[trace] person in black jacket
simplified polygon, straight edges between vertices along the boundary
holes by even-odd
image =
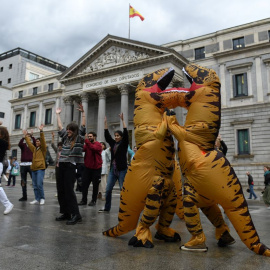
[[[266,205],[268,210],[270,210],[270,167],[268,166],[264,166],[264,176],[265,180],[264,181],[265,187],[263,195],[263,200]]]
[[[248,177],[248,183],[250,191],[250,195],[248,199],[252,199],[252,196],[254,196],[255,201],[257,198],[257,197],[253,189],[254,184],[252,174],[251,176],[250,172],[247,172],[246,174]]]
[[[123,127],[123,132],[119,130],[115,131],[114,136],[114,140],[111,136],[108,130],[107,121],[106,116],[104,122],[105,132],[105,136],[106,142],[110,145],[111,149],[111,159],[110,170],[107,181],[106,192],[106,201],[104,209],[101,209],[97,212],[109,212],[111,208],[111,204],[112,192],[114,186],[117,180],[119,181],[120,191],[122,188],[124,180],[127,170],[127,151],[129,143],[128,134],[127,128],[124,119],[122,112],[119,116],[122,121]]]

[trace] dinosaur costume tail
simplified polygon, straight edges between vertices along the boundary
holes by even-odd
[[[270,257],[270,249],[262,243],[261,242],[256,230],[249,212],[248,207],[246,201],[243,196],[243,204],[241,209],[237,209],[237,213],[236,215],[235,210],[225,210],[226,215],[227,215],[231,222],[234,226],[239,236],[243,242],[249,249],[257,254],[266,256]],[[239,226],[235,226],[235,224],[240,224],[238,223],[242,224],[239,231]]]

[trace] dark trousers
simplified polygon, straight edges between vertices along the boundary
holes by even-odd
[[[29,166],[20,166],[21,182],[23,198],[27,199],[27,173],[29,173],[32,180],[32,172],[30,168],[30,164]]]
[[[13,181],[13,186],[15,186],[16,182],[16,176],[14,175],[9,174],[8,182],[7,185],[10,185],[11,181],[11,177]]]
[[[58,188],[59,174],[60,176],[59,171],[59,167],[55,167],[55,173],[56,183],[57,195],[58,193]]]
[[[101,177],[101,168],[97,169],[92,169],[85,167],[83,172],[82,183],[82,201],[86,203],[87,203],[88,190],[91,183],[92,182],[93,184],[92,202],[96,202],[97,198],[99,185]]]
[[[60,213],[65,214],[80,215],[76,196],[74,190],[74,184],[76,176],[76,165],[74,165],[68,162],[60,162],[59,165],[59,176],[57,180],[57,184],[58,200],[60,207]]]

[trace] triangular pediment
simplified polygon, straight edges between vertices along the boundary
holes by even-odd
[[[105,69],[119,65],[125,64],[142,60],[151,57],[151,54],[149,54],[141,50],[142,51],[138,50],[127,49],[122,47],[116,46],[112,46],[108,49],[105,52],[99,56],[93,61],[91,62],[79,73],[77,74],[82,74],[94,72],[98,70]]]
[[[171,49],[164,47],[132,40],[108,35],[77,61],[60,76],[60,81],[64,83],[70,80],[75,80],[87,77],[98,76],[102,72],[111,72],[115,69],[127,68],[129,66],[141,64],[142,65],[146,62],[158,57],[170,54],[176,54],[179,58],[183,57],[175,51]],[[187,60],[183,58],[185,62]]]

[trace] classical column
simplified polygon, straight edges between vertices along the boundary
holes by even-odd
[[[183,113],[183,108],[182,108],[179,106],[173,109],[176,115],[176,117],[180,125],[183,125],[184,124]],[[177,88],[183,87],[183,82],[179,81],[173,81],[172,86],[172,87]]]
[[[43,103],[44,102],[40,101],[39,106],[39,113],[38,122],[36,122],[36,127],[38,127],[42,124],[44,124],[45,120],[43,117]]]
[[[73,99],[69,96],[68,96],[63,99],[65,104],[65,120],[64,124],[66,125],[70,123],[72,120],[72,109]]]
[[[225,69],[225,64],[220,64],[219,75],[221,86],[220,93],[221,91],[221,106],[223,107],[227,107],[227,94],[226,90],[227,88],[225,82],[226,82],[225,77],[226,70]]]
[[[88,116],[88,106],[89,94],[87,92],[83,92],[85,93],[80,94],[81,102],[83,106],[85,113],[86,129],[88,125],[88,120],[87,122]]]
[[[75,98],[74,96],[73,103],[74,106],[73,111],[73,118],[72,116],[73,122],[74,122],[80,126],[81,124],[81,114],[79,110],[78,110],[80,102],[81,104],[81,100],[80,96],[76,96]]]
[[[28,125],[27,122],[28,106],[26,105],[25,104],[23,116],[22,123],[21,125],[22,129],[27,129]],[[36,126],[38,126],[37,119],[36,120]]]
[[[264,62],[266,66],[267,74],[267,85],[266,83],[267,87],[266,85],[267,89],[267,94],[269,94],[270,90],[270,86],[269,88],[270,84],[270,61],[265,60]]]
[[[124,120],[128,129],[128,104],[128,94],[130,86],[127,84],[121,84],[123,85],[119,85],[118,88],[120,90],[121,96],[121,114],[123,111]],[[122,122],[120,119],[120,129],[123,129]]]
[[[255,58],[256,68],[256,74],[257,90],[257,101],[259,102],[263,102],[263,92],[262,77],[261,66],[262,64],[261,57],[257,57]],[[250,85],[252,84],[248,85],[248,87],[252,86]]]
[[[9,120],[10,122],[8,132],[9,130],[9,134],[12,134],[12,132],[14,128],[15,124],[14,112],[14,108],[15,107],[11,106],[11,111]]]
[[[99,100],[98,113],[97,132],[97,140],[100,141],[105,141],[104,136],[104,120],[106,113],[106,93],[104,89],[97,89],[96,92],[98,96]]]

